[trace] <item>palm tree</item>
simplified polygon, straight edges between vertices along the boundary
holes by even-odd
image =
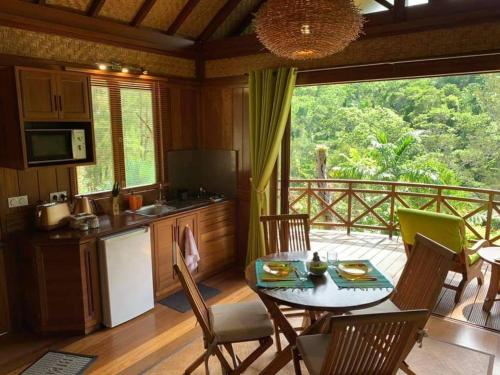
[[[371,137],[370,146],[362,155],[359,150],[354,148],[350,148],[349,155],[343,154],[341,156],[343,160],[338,166],[332,169],[333,176],[337,178],[368,180],[405,181],[427,183],[439,183],[439,176],[430,170],[416,168],[406,163],[409,157],[408,152],[416,140],[414,136],[410,134],[404,135],[395,142],[390,142],[387,136],[384,132],[379,132]]]

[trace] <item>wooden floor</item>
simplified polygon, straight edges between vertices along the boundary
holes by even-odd
[[[38,338],[29,334],[6,335],[0,338],[0,374],[16,374],[48,350],[53,349],[99,356],[88,372],[95,374],[139,374],[150,368],[162,360],[172,355],[201,334],[199,327],[195,326],[195,320],[191,312],[182,314],[158,304],[153,310],[131,321],[113,329],[107,329],[85,337],[53,338]],[[391,241],[385,237],[360,235],[347,236],[343,233],[314,231],[312,247],[317,250],[332,248],[339,251],[341,259],[354,258],[371,258],[373,262],[397,279],[401,271],[405,258],[400,242],[396,240]],[[495,355],[495,374],[500,372],[500,334],[455,320],[433,316],[428,323],[430,336],[442,341],[453,343]],[[230,270],[207,281],[206,284],[220,289],[223,293],[209,300],[209,304],[235,302],[257,298],[245,284],[241,270]],[[447,299],[445,293],[441,299]]]

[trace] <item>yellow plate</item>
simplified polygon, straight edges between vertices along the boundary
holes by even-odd
[[[366,264],[362,263],[351,262],[348,262],[344,263],[339,263],[338,268],[341,272],[347,275],[357,277],[366,275],[370,270],[368,266]]]
[[[274,262],[270,262],[268,263],[264,263],[263,268],[265,272],[275,276],[287,276],[293,271],[292,267],[290,263]]]

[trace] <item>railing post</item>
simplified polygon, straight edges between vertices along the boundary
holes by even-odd
[[[439,186],[437,189],[438,190],[436,200],[436,212],[441,212],[441,208],[442,194],[442,190]]]
[[[390,212],[389,231],[389,237],[391,240],[393,236],[394,226],[394,217],[395,199],[396,189],[396,185],[392,184],[391,187],[391,191],[390,196],[391,194],[390,203]]]
[[[348,184],[348,190],[347,194],[348,198],[348,207],[347,228],[347,234],[350,235],[351,231],[352,206],[352,184],[350,181]]]
[[[487,216],[485,234],[485,238],[488,242],[490,240],[491,232],[491,226],[493,210],[493,205],[494,195],[493,193],[489,193],[488,197],[487,208]]]
[[[308,182],[307,185],[307,213],[310,218],[311,215],[311,182]]]

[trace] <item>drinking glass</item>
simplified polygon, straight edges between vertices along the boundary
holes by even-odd
[[[337,265],[338,259],[338,253],[335,251],[328,251],[327,254],[327,260],[330,267],[334,267]]]

